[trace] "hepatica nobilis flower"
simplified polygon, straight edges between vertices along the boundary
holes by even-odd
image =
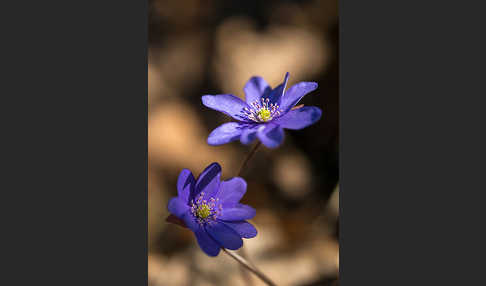
[[[233,250],[239,249],[243,245],[242,238],[251,238],[256,236],[257,230],[249,223],[246,220],[254,217],[256,212],[252,207],[239,203],[246,191],[247,184],[243,178],[235,177],[225,181],[220,181],[221,171],[221,166],[217,163],[212,163],[200,174],[197,181],[188,169],[185,169],[180,173],[177,184],[178,196],[173,198],[169,201],[168,208],[171,214],[182,220],[186,227],[193,231],[200,247],[204,252],[210,256],[217,256],[222,247]]]
[[[230,94],[212,95],[204,95],[201,100],[205,106],[224,113],[239,121],[223,124],[212,131],[207,140],[208,144],[213,145],[221,145],[238,139],[244,144],[248,144],[252,142],[257,138],[266,146],[273,149],[282,143],[284,136],[283,129],[292,129],[296,130],[304,128],[314,123],[320,119],[322,111],[317,107],[309,106],[292,109],[306,94],[316,89],[318,85],[314,82],[300,82],[285,90],[290,73],[286,73],[284,82],[275,88],[273,90],[262,77],[252,77],[246,84],[244,88],[246,102],[235,96]]]

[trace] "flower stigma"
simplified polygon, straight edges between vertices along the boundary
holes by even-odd
[[[208,200],[204,199],[204,192],[201,192],[196,199],[191,201],[191,212],[192,214],[200,225],[208,224],[213,223],[220,214],[222,210],[222,204],[220,203],[219,198],[211,198]]]
[[[209,206],[206,204],[202,204],[198,206],[196,213],[199,218],[205,219],[211,214],[211,210]]]
[[[258,117],[261,121],[265,122],[267,121],[271,118],[271,114],[270,110],[263,108],[258,111]]]
[[[245,107],[242,112],[249,119],[255,122],[267,122],[280,115],[279,104],[269,103],[269,98],[261,98],[261,103],[260,100],[256,100],[250,104],[250,109],[249,107]]]

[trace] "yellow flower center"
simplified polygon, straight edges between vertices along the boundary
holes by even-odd
[[[211,211],[210,207],[206,204],[203,204],[199,205],[196,212],[197,216],[204,219],[208,217],[211,213]]]
[[[262,121],[266,122],[267,121],[271,118],[271,111],[265,108],[261,108],[258,112],[258,118]]]

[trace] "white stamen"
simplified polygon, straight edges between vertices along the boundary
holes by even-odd
[[[279,105],[274,103],[269,103],[269,98],[261,98],[260,100],[256,100],[250,103],[250,108],[246,107],[241,111],[247,118],[255,122],[267,122],[271,120],[280,115]],[[260,104],[261,101],[261,106]]]

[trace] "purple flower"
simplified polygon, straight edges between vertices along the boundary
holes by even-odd
[[[284,82],[275,88],[273,90],[262,77],[253,77],[246,83],[244,90],[246,97],[246,102],[235,96],[230,94],[212,95],[206,95],[202,96],[202,101],[204,105],[232,117],[239,121],[233,122],[225,123],[213,130],[207,140],[208,144],[213,145],[221,145],[238,139],[244,144],[249,144],[257,138],[266,146],[273,149],[282,143],[284,136],[283,129],[292,129],[296,130],[304,128],[314,123],[320,119],[322,111],[317,107],[309,106],[292,109],[306,94],[316,89],[318,85],[314,82],[300,82],[285,90],[289,75],[289,73],[286,73]]]
[[[252,207],[238,203],[246,191],[247,184],[244,179],[237,177],[232,178],[226,181],[220,181],[221,171],[221,166],[217,163],[212,163],[201,173],[196,181],[190,170],[185,169],[180,173],[177,184],[178,196],[173,198],[169,201],[168,208],[171,214],[180,219],[189,229],[193,231],[200,247],[204,252],[210,256],[217,256],[221,248],[225,248],[233,250],[239,249],[243,245],[242,238],[251,238],[257,236],[257,230],[249,223],[246,220],[254,217],[256,212]]]

